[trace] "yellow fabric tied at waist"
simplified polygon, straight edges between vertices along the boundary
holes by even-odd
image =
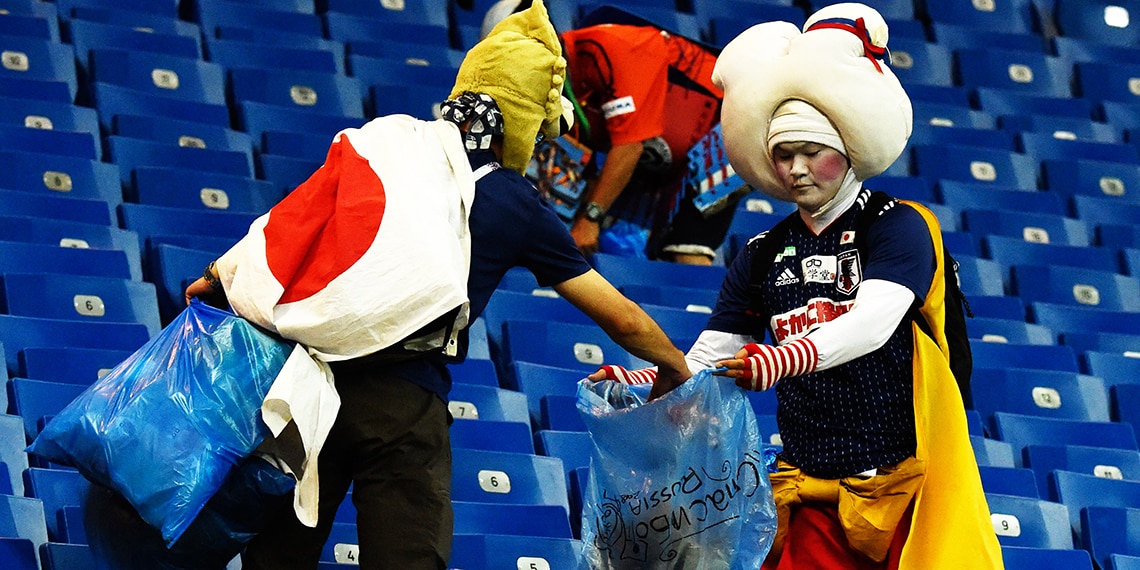
[[[895,465],[879,468],[876,476],[866,477],[853,476],[840,479],[821,479],[810,476],[782,460],[778,461],[778,472],[769,474],[777,510],[778,530],[768,558],[779,559],[788,528],[792,507],[804,503],[823,503],[837,506],[839,519],[850,545],[878,563],[885,559],[899,522],[906,512],[915,494],[924,482],[925,464],[913,456]]]

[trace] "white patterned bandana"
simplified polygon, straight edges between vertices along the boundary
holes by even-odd
[[[443,102],[440,109],[442,118],[457,125],[463,130],[464,144],[467,151],[486,150],[490,148],[494,136],[502,137],[504,133],[504,123],[502,115],[496,102],[487,94],[465,91],[455,98]],[[466,122],[466,129],[462,129]]]

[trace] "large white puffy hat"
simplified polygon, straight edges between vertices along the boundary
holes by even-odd
[[[911,133],[913,115],[910,100],[895,75],[881,58],[886,54],[888,27],[878,11],[859,3],[841,3],[822,8],[807,20],[802,31],[789,22],[770,22],[751,27],[729,42],[718,57],[712,80],[724,90],[721,125],[728,157],[735,171],[749,184],[779,199],[790,201],[775,174],[769,144],[772,116],[788,100],[804,101],[831,121],[858,180],[865,180],[886,170],[901,154]]]

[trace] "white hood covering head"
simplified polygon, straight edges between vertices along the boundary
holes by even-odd
[[[863,181],[886,170],[901,154],[911,133],[913,113],[909,97],[885,62],[878,59],[886,54],[888,27],[878,11],[863,4],[843,3],[821,8],[806,21],[803,32],[790,22],[770,22],[750,27],[730,42],[720,54],[713,75],[714,82],[725,91],[721,123],[728,157],[735,171],[749,184],[778,199],[791,201],[777,178],[771,154],[776,141],[808,140],[836,148],[847,156],[856,179]],[[822,114],[838,134],[838,147],[816,118],[811,118],[810,108]],[[808,103],[808,107],[782,107],[789,99]],[[779,108],[781,117],[773,118]]]

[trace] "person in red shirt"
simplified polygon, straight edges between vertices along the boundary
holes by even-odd
[[[620,20],[624,23],[599,23],[561,33],[567,63],[569,85],[584,114],[571,136],[597,153],[605,153],[603,164],[591,175],[570,231],[577,244],[587,255],[598,251],[600,234],[614,221],[621,220],[649,230],[647,257],[694,264],[711,264],[732,220],[733,208],[724,207],[708,215],[697,210],[683,184],[689,150],[719,122],[722,92],[711,80],[717,54],[712,49],[613,8],[603,8],[585,17],[583,22]],[[524,0],[504,0],[489,10],[483,28],[488,31],[496,19],[529,3]]]

